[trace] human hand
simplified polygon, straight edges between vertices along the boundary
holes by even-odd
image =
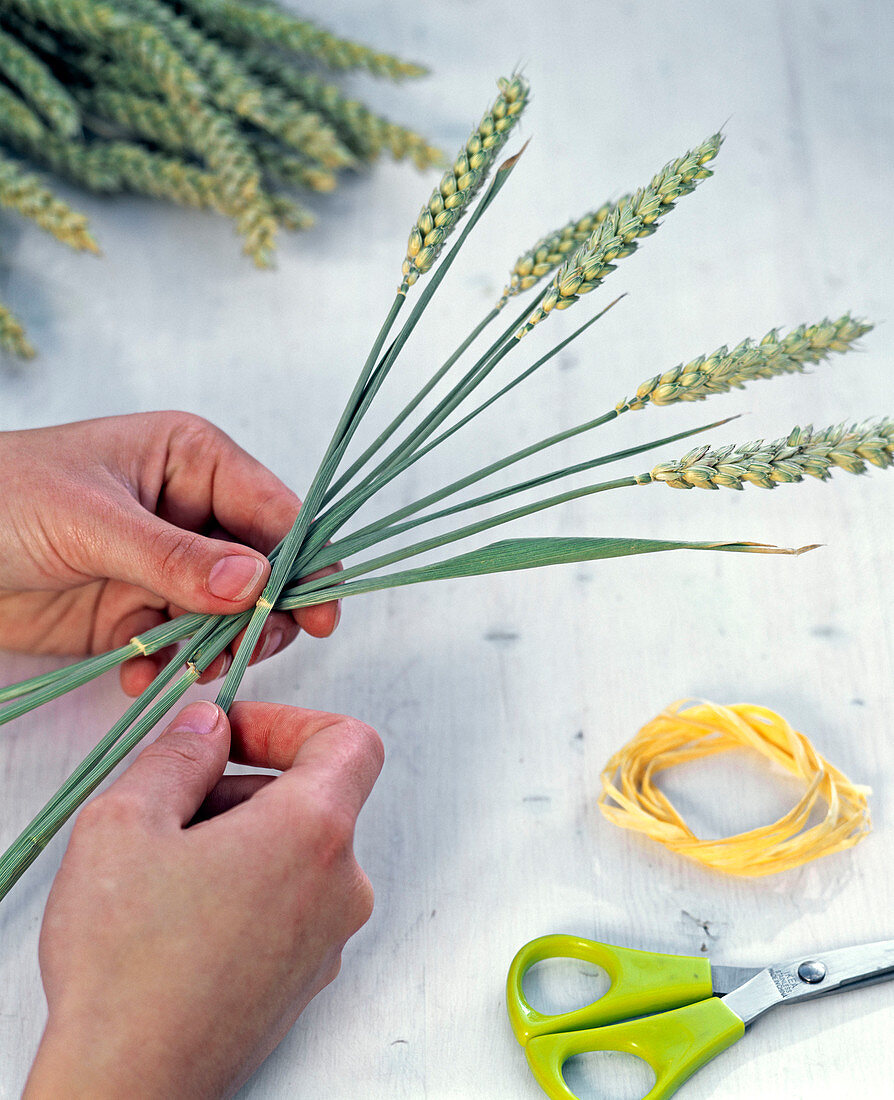
[[[259,597],[271,571],[265,556],[292,526],[301,501],[268,470],[207,421],[187,413],[165,412],[105,418],[43,429],[0,433],[0,648],[37,653],[85,655],[115,648],[182,611],[225,614],[248,610]],[[257,659],[270,655],[293,639],[300,627],[317,637],[332,633],[339,616],[335,602],[270,616],[256,648]],[[143,691],[174,651],[168,650],[126,662],[121,671],[122,688],[133,696]],[[206,670],[202,683],[224,673],[242,635]]]
[[[381,742],[371,729],[350,718],[267,703],[236,703],[230,711],[234,760],[284,770],[283,775],[222,776],[231,739],[225,714],[211,703],[191,704],[106,792],[96,797],[79,815],[47,904],[40,941],[40,963],[49,1009],[47,1026],[25,1090],[24,1100],[133,1097],[137,1100],[215,1098],[232,1094],[280,1041],[311,998],[337,975],[343,944],[370,917],[373,890],[352,854],[355,821],[383,763]]]

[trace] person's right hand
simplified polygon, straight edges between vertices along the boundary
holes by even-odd
[[[48,901],[40,941],[40,963],[50,1013],[25,1092],[25,1098],[193,1100],[231,1095],[280,1041],[310,999],[338,974],[343,944],[370,917],[372,888],[354,858],[352,842],[356,818],[381,769],[383,748],[374,730],[350,718],[267,703],[236,703],[228,717],[212,703],[189,704],[155,742],[143,750],[125,774],[81,811]],[[233,760],[283,771],[283,775],[222,776],[231,743]]]

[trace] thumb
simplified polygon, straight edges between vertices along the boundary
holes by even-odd
[[[91,563],[94,574],[137,585],[188,611],[216,614],[226,614],[247,609],[257,600],[269,575],[270,565],[265,556],[248,546],[206,537],[170,524],[135,503],[115,515],[117,520],[105,527],[94,544]]]
[[[145,748],[109,790],[135,806],[143,819],[166,828],[179,828],[189,823],[224,772],[230,749],[230,726],[226,715],[222,709],[209,701],[199,701],[185,706],[154,743]]]

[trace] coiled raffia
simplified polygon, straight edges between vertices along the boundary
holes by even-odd
[[[786,720],[766,707],[750,704],[723,706],[703,701],[687,706],[685,700],[676,702],[640,730],[636,737],[610,758],[603,772],[599,807],[606,818],[618,826],[641,832],[687,858],[721,871],[739,876],[761,876],[781,872],[856,844],[871,829],[866,787],[856,785],[821,757],[806,736],[792,728]],[[775,762],[806,783],[805,793],[790,812],[771,824],[735,835],[711,840],[698,839],[669,800],[654,784],[658,775],[666,769],[691,760],[736,748],[748,748]],[[823,820],[808,826],[810,815],[824,801],[827,807]]]

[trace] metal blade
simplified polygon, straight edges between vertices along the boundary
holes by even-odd
[[[760,973],[763,968],[759,967],[738,967],[712,964],[711,971],[713,991],[716,996],[724,996],[745,983]]]
[[[765,969],[723,998],[724,1003],[747,1024],[778,1004],[796,1003],[847,988],[856,988],[894,977],[894,939],[864,945],[803,955],[786,963]]]

